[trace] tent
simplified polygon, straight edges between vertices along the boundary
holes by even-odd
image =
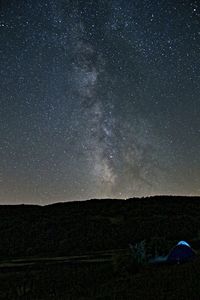
[[[188,243],[184,241],[180,241],[170,252],[167,258],[167,262],[172,263],[180,263],[188,261],[194,259],[196,255],[195,251],[192,249]]]

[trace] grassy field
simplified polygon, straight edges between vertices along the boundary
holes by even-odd
[[[126,253],[113,251],[112,254],[105,253],[106,259],[103,259],[104,255],[78,257],[74,258],[67,257],[51,259],[38,259],[34,261],[34,259],[8,263],[8,261],[0,264],[0,280],[1,284],[0,299],[64,299],[168,299],[199,299],[200,291],[200,258],[198,257],[194,261],[183,264],[175,265],[152,265],[148,264],[142,265],[137,268],[131,263],[131,257]]]

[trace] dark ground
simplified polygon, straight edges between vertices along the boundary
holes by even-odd
[[[200,299],[200,258],[198,254],[200,247],[200,198],[186,197],[166,197],[162,196],[142,199],[118,200],[96,200],[83,202],[65,203],[56,204],[43,207],[22,205],[18,206],[0,206],[0,299],[130,299]],[[134,261],[128,246],[129,242],[134,245],[144,240],[147,256],[162,255],[167,255],[170,249],[180,240],[187,240],[197,252],[197,257],[194,261],[178,265],[151,265],[147,263],[139,264]]]

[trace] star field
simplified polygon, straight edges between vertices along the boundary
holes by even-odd
[[[59,201],[99,198],[124,198],[160,194],[199,195],[200,191],[200,13],[199,1],[145,0],[139,1],[73,0],[47,0],[7,1],[1,0],[0,5],[0,149],[0,203],[39,203],[44,204]]]

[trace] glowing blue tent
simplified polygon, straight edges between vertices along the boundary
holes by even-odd
[[[168,256],[167,261],[171,263],[180,263],[188,261],[194,259],[196,255],[195,251],[192,249],[188,243],[184,241],[180,241],[170,252]]]
[[[184,245],[190,247],[190,245],[185,241],[180,241],[180,243],[179,241],[177,245]]]

